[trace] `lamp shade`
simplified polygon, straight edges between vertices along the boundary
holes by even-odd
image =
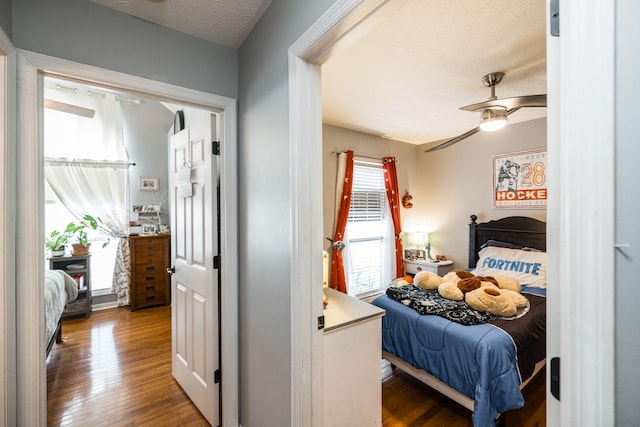
[[[408,243],[413,246],[419,248],[425,247],[429,242],[429,233],[423,232],[410,232],[409,235]]]
[[[495,131],[500,129],[504,127],[507,123],[507,109],[504,107],[491,107],[483,110],[481,114],[480,128],[485,131]]]

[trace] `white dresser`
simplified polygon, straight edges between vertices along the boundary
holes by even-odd
[[[445,261],[432,262],[424,260],[411,260],[404,258],[404,266],[405,274],[409,274],[414,275],[421,271],[429,271],[438,274],[439,276],[443,276],[449,272],[453,270],[453,261],[449,260]]]
[[[324,427],[381,426],[382,385],[381,380],[381,321],[384,310],[330,288],[323,288],[329,303],[324,311],[325,321],[324,342]]]

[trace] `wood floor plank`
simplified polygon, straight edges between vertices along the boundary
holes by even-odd
[[[163,306],[132,312],[126,307],[93,312],[90,317],[70,320],[63,322],[63,344],[55,345],[47,361],[48,407],[48,426],[55,426],[192,426],[209,426],[204,418],[171,376],[171,353],[170,306]]]
[[[382,421],[384,427],[438,427],[442,426],[453,427],[472,427],[470,411],[425,385],[416,379],[398,369],[383,382],[383,404]],[[530,383],[524,391],[525,407],[504,414],[506,425],[510,427],[546,427],[545,373],[544,368]]]
[[[179,426],[199,427],[209,425],[171,375],[171,313],[169,305],[132,312],[126,307],[93,312],[90,317],[65,321],[63,325],[64,344],[55,344],[47,361],[48,409],[48,426],[134,427]],[[384,427],[471,427],[471,412],[399,370],[395,370],[382,384],[383,392],[382,422]],[[546,427],[545,396],[545,379],[543,370],[529,385],[524,392],[526,404],[524,408],[504,414],[508,427]]]

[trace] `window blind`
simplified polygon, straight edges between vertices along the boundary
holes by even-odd
[[[382,276],[386,245],[384,235],[385,225],[389,220],[386,216],[386,191],[384,183],[384,175],[381,163],[366,162],[359,162],[355,160],[354,167],[351,202],[347,225],[351,265],[349,281],[349,293],[360,297],[377,292],[382,288]]]
[[[358,165],[354,163],[354,171],[352,187],[352,197],[348,220],[350,222],[366,222],[383,221],[385,212],[386,192],[384,182],[383,171],[381,167]]]

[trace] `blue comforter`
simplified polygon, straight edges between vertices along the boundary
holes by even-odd
[[[513,338],[502,329],[492,324],[484,324],[465,326],[434,315],[424,315],[384,295],[374,299],[373,304],[386,310],[386,314],[382,321],[382,336],[383,350],[393,354],[417,368],[425,370],[437,378],[475,401],[472,419],[475,427],[495,426],[495,419],[498,413],[522,407],[524,400],[519,387],[522,381],[517,361],[517,350]],[[512,321],[522,323],[529,313],[521,319]]]

